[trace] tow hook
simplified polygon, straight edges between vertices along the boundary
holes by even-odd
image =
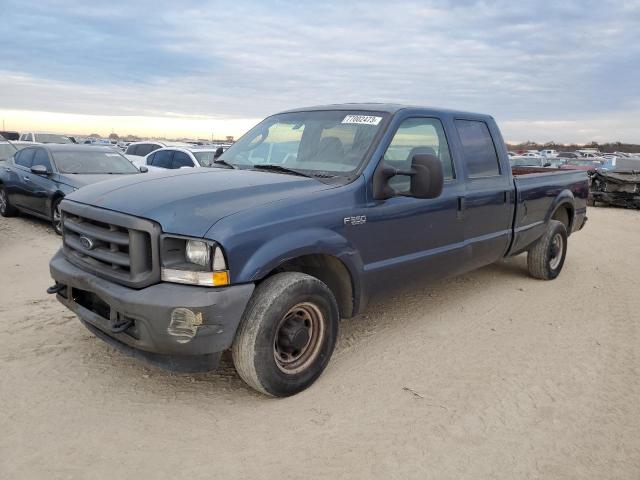
[[[127,319],[127,320],[116,322],[111,323],[110,328],[111,332],[114,333],[121,333],[128,329],[129,328],[134,324],[133,320],[131,320]]]
[[[47,294],[56,294],[66,288],[66,285],[65,285],[57,283],[52,286],[51,286],[46,290]]]

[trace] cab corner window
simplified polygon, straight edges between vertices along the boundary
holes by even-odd
[[[487,124],[481,121],[465,120],[456,120],[455,123],[462,145],[464,154],[464,160],[469,178],[477,178],[499,176],[500,171],[497,153],[490,133]]]
[[[421,118],[417,117],[404,120],[398,128],[384,156],[384,162],[392,167],[403,170],[410,170],[413,156],[420,154],[429,154],[438,157],[441,161],[445,180],[455,179],[455,173],[449,148],[442,124],[437,118]],[[389,180],[389,185],[398,192],[405,192],[410,190],[410,178],[405,175],[397,175]]]

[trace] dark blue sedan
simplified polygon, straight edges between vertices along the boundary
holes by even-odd
[[[110,179],[121,175],[141,173],[125,156],[109,147],[102,147],[67,144],[45,144],[25,148],[17,152],[0,167],[0,214],[5,217],[16,215],[19,211],[51,221],[56,232],[61,235],[61,222],[58,206],[64,196],[86,185]]]

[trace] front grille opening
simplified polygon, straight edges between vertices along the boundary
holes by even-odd
[[[88,267],[89,270],[123,284],[136,288],[150,284],[158,274],[157,269],[154,265],[154,252],[157,248],[154,243],[156,228],[152,222],[133,218],[121,214],[109,213],[97,209],[82,207],[82,214],[71,205],[70,211],[62,209],[64,251],[68,259],[80,267]],[[93,210],[98,220],[93,219]]]
[[[98,296],[91,292],[75,288],[72,288],[72,299],[78,304],[95,313],[106,320],[110,320],[111,310],[109,305],[98,297]]]

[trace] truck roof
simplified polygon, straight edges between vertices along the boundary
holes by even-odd
[[[302,112],[307,111],[330,110],[347,110],[370,111],[384,112],[392,114],[396,113],[401,110],[419,110],[434,114],[442,114],[492,118],[490,115],[441,108],[389,103],[373,103],[351,103],[333,104],[305,107],[287,110],[281,113]]]

